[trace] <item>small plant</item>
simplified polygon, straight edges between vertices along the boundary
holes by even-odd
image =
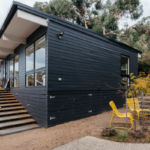
[[[150,143],[150,138],[146,138],[145,142],[146,141],[148,143]]]
[[[128,138],[129,134],[127,130],[123,131],[125,132],[118,132],[117,137],[117,139],[122,140],[124,140]]]
[[[102,136],[109,137],[118,135],[117,134],[117,130],[113,128],[105,128],[104,130],[103,128],[102,135]]]

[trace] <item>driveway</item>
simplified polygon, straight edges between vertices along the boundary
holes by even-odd
[[[150,150],[150,144],[142,144],[126,143],[121,143],[105,140],[94,137],[88,136],[85,137],[74,141],[59,147],[52,150]]]

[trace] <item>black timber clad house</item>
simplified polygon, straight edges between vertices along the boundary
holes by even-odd
[[[127,75],[132,72],[137,75],[138,67],[138,55],[139,51],[119,42],[110,39],[97,34],[89,30],[56,17],[36,10],[32,8],[17,2],[14,2],[8,15],[0,31],[0,37],[1,78],[1,88],[9,81],[11,91],[40,125],[44,127],[48,127],[60,123],[88,116],[99,113],[109,108],[108,103],[112,99],[116,102],[117,106],[121,106],[125,99],[117,92],[120,84],[120,80],[128,80]]]

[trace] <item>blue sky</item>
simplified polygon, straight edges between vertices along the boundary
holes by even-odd
[[[0,28],[2,24],[3,24],[4,20],[6,17],[12,4],[13,0],[0,0]],[[149,9],[150,5],[150,0],[141,0],[141,4],[143,5],[143,10],[144,10],[142,18],[143,17],[150,16],[150,10],[149,12],[150,7]],[[32,5],[36,2],[35,1],[45,2],[43,1],[50,1],[48,0],[15,0],[18,1],[27,5],[32,6],[34,6]],[[130,19],[122,19],[120,22],[120,28],[121,26],[122,28],[127,21],[130,26],[136,23],[135,21],[131,21]]]

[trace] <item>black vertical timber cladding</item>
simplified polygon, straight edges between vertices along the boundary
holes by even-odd
[[[103,41],[99,39],[61,25],[50,21],[48,29],[48,47],[49,51],[48,56],[48,126],[51,126],[60,123],[96,114],[103,111],[110,109],[108,103],[110,100],[114,100],[119,108],[124,103],[124,99],[121,94],[118,94],[118,90],[120,83],[120,61],[121,63],[120,55],[126,55],[130,57],[130,72],[137,74],[137,70],[138,65],[137,60],[137,52],[130,50],[125,47],[121,47],[118,43],[118,45]],[[58,39],[58,34],[63,31],[64,33],[62,39]]]
[[[26,87],[25,84],[25,75],[26,71],[25,70],[26,66],[25,57],[25,51],[26,47],[33,43],[36,40],[46,33],[46,28],[43,28],[41,27],[27,39],[27,45],[22,45],[18,47],[15,51],[15,53],[19,54],[19,88],[12,88],[11,91],[16,97],[23,105],[33,117],[41,126],[46,127],[47,127],[47,86],[45,87]],[[47,47],[46,49],[46,54],[47,52]],[[46,59],[46,64],[47,62],[47,57]]]

